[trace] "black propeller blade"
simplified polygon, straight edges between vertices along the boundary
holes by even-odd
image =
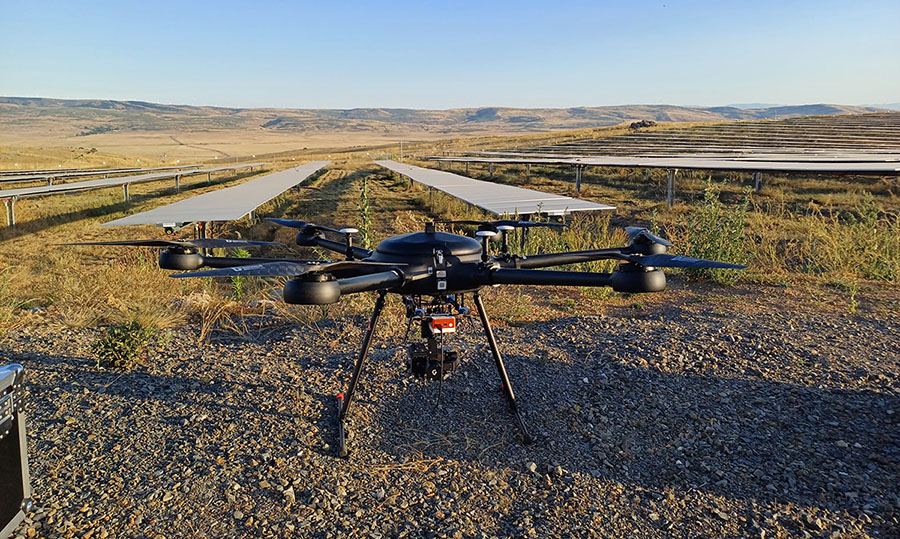
[[[210,277],[243,275],[248,276],[279,276],[294,277],[313,272],[333,271],[374,267],[394,267],[406,265],[404,264],[358,261],[317,261],[306,263],[286,262],[285,261],[274,262],[204,271],[173,274],[171,276],[176,278],[193,277]]]
[[[302,230],[312,230],[332,232],[338,234],[344,234],[340,230],[299,220],[275,218],[265,218],[265,220],[275,223],[279,225]]]
[[[550,227],[562,228],[569,226],[565,223],[531,221],[509,220],[479,221],[474,220],[442,220],[435,223],[448,224],[473,225],[489,227],[495,229],[500,226],[511,226],[517,228]]]
[[[627,235],[629,243],[638,240],[642,240],[663,245],[667,247],[672,247],[673,245],[671,242],[652,233],[647,228],[632,226],[626,226],[624,229]]]
[[[233,248],[253,246],[278,245],[284,245],[278,242],[271,242],[230,239],[204,238],[205,239],[185,240],[132,240],[68,243],[63,245],[95,245],[128,246],[156,247],[167,248],[171,247],[190,248]]]
[[[656,254],[647,256],[633,255],[626,255],[622,257],[625,260],[646,267],[696,268],[723,269],[746,269],[748,266],[736,264],[669,254]]]

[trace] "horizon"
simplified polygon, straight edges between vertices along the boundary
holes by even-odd
[[[361,107],[333,107],[325,108],[303,107],[283,107],[261,106],[239,107],[189,103],[170,103],[149,101],[140,99],[126,99],[82,97],[22,96],[0,95],[0,99],[47,100],[72,101],[106,101],[180,107],[217,108],[244,110],[338,110],[342,111],[357,110],[410,110],[443,112],[455,110],[482,109],[511,109],[538,110],[542,109],[561,110],[584,108],[590,109],[597,108],[650,107],[674,107],[703,110],[719,108],[732,108],[744,110],[763,110],[773,108],[804,107],[813,106],[846,106],[876,108],[882,107],[886,110],[898,110],[892,107],[900,107],[900,102],[894,103],[790,103],[768,104],[746,103],[703,105],[682,105],[670,103],[626,103],[595,105],[587,105],[583,104],[563,107],[549,107],[543,106],[525,107],[502,105],[485,105],[465,107],[437,108],[427,108],[423,109],[407,107],[369,106]]]
[[[569,108],[659,104],[703,108],[749,103],[874,105],[900,103],[900,66],[896,60],[900,39],[896,33],[871,31],[874,24],[900,23],[900,4],[877,0],[848,4],[836,1],[726,5],[703,0],[672,3],[644,1],[624,5],[569,1],[546,7],[536,2],[437,5],[348,3],[341,6],[270,1],[248,10],[239,2],[157,3],[152,6],[104,1],[85,6],[49,1],[0,5],[1,94],[64,99],[96,99],[235,108],[345,109],[366,108],[445,110],[465,108]]]

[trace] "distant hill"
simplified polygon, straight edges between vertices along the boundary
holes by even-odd
[[[644,119],[660,122],[696,122],[769,119],[813,115],[852,114],[878,112],[879,108],[820,104],[746,109],[735,106],[699,108],[664,105],[632,105],[557,109],[492,107],[439,110],[392,109],[385,108],[321,109],[233,108],[160,104],[136,101],[92,100],[71,100],[40,98],[0,97],[0,126],[4,130],[33,129],[39,125],[53,124],[54,130],[65,136],[85,136],[111,132],[227,130],[237,129],[303,133],[328,131],[429,132],[434,134],[515,133],[608,126]]]

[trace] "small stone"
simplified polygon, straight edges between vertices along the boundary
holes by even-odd
[[[283,491],[284,497],[285,495],[286,500],[289,505],[294,503],[296,502],[296,498],[295,493],[293,487],[289,487]]]
[[[260,488],[265,489],[269,489],[271,488],[271,484],[267,481],[265,480],[261,480],[259,483]]]
[[[379,488],[379,489],[375,491],[374,495],[377,500],[383,500],[385,496],[386,493],[384,488]]]
[[[233,517],[237,520],[242,520],[244,517],[243,511],[237,510],[235,512],[234,510]]]
[[[649,516],[650,520],[654,521],[654,522],[659,520],[659,514],[655,512],[653,512],[649,514]]]
[[[162,499],[163,502],[167,502],[173,499],[174,498],[174,494],[171,492],[166,492]]]
[[[835,445],[840,448],[846,448],[849,446],[848,442],[847,442],[843,440],[839,440],[835,442]]]
[[[533,462],[530,462],[526,464],[526,468],[529,472],[534,473],[536,473],[537,469],[537,465]]]
[[[729,518],[730,518],[728,514],[720,510],[714,508],[713,512],[716,516],[725,521],[729,520]]]

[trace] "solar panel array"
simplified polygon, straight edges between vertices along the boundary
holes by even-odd
[[[127,173],[134,172],[146,172],[170,170],[191,169],[200,167],[202,165],[185,165],[183,166],[172,166],[148,168],[129,168],[107,169],[72,169],[65,171],[43,171],[31,172],[27,174],[9,175],[0,176],[0,182],[46,181],[56,179],[96,176]]]
[[[103,226],[154,224],[158,225],[237,220],[252,212],[261,205],[302,182],[329,163],[329,161],[314,161],[298,167],[266,175],[239,185],[203,194],[144,212],[132,215],[106,223]]]
[[[15,218],[14,205],[16,200],[37,196],[42,196],[88,190],[108,187],[123,186],[125,190],[125,198],[128,199],[128,186],[133,184],[173,178],[177,179],[185,175],[204,174],[210,174],[221,171],[260,166],[266,163],[247,163],[241,164],[171,172],[163,172],[89,180],[62,184],[0,190],[0,200],[5,202],[7,213],[7,226],[15,226]]]
[[[872,160],[900,160],[900,113],[879,113],[875,114],[799,118],[771,121],[744,122],[653,131],[639,131],[631,134],[597,139],[582,139],[554,145],[504,150],[504,154],[529,154],[577,156],[674,156],[686,154],[720,154],[727,158],[757,155],[801,156],[831,160],[849,156],[858,159],[870,156]]]
[[[503,165],[515,164],[540,165],[595,166],[638,168],[687,169],[756,172],[800,172],[819,174],[894,175],[900,172],[900,162],[848,162],[838,161],[824,162],[812,161],[746,160],[728,159],[721,157],[640,157],[628,156],[606,157],[535,157],[521,156],[485,157],[429,157],[426,159],[443,162],[480,163]]]
[[[550,215],[565,215],[573,212],[588,211],[611,210],[613,206],[507,185],[473,179],[447,172],[404,164],[389,160],[374,162],[379,165],[409,178],[413,181],[447,194],[494,215],[528,215],[540,213]]]

